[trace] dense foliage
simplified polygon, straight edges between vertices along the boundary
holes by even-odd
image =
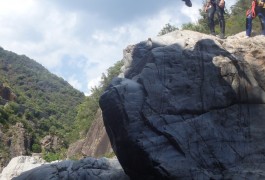
[[[166,24],[165,25],[158,34],[158,36],[161,36],[168,33],[179,29],[173,25],[172,25],[168,23]]]
[[[91,124],[95,119],[95,116],[99,107],[99,99],[102,94],[113,78],[119,75],[121,71],[121,67],[122,67],[124,63],[121,59],[121,61],[116,62],[113,66],[107,69],[107,74],[103,73],[101,79],[99,86],[92,88],[92,91],[90,96],[86,97],[85,101],[79,106],[78,110],[77,119],[76,117],[75,127],[72,136],[72,138],[76,139],[84,137],[89,129]]]
[[[62,79],[52,74],[41,65],[23,55],[21,56],[0,48],[0,83],[11,90],[16,96],[16,100],[12,101],[5,99],[0,96],[0,130],[7,132],[17,123],[22,123],[27,133],[31,134],[32,139],[30,151],[33,153],[42,153],[45,160],[50,161],[58,159],[65,158],[68,145],[77,140],[84,137],[94,119],[99,107],[98,101],[100,96],[113,78],[119,74],[124,61],[119,61],[107,70],[106,74],[102,74],[100,85],[93,88],[90,96],[85,97],[84,94],[75,89]],[[62,144],[56,150],[43,148],[40,141],[47,135],[54,135],[60,138]],[[5,145],[0,144],[0,149],[1,155],[8,158],[9,154],[8,149]]]
[[[66,136],[72,131],[77,113],[77,106],[83,102],[85,98],[84,94],[75,89],[64,80],[52,74],[41,65],[23,55],[21,56],[18,55],[0,48],[0,83],[7,87],[9,87],[16,96],[17,97],[15,101],[11,101],[1,98],[0,113],[0,122],[4,127],[6,131],[13,125],[19,122],[23,124],[27,132],[31,134],[33,138],[31,146],[31,152],[41,152],[40,141],[43,137],[49,134],[55,135],[60,137],[64,143],[62,144],[62,148],[66,148],[70,138]]]

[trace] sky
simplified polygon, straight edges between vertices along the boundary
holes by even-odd
[[[146,40],[150,37],[155,37],[164,26],[168,23],[180,28],[182,24],[190,22],[195,23],[199,15],[199,10],[202,6],[202,0],[192,0],[193,6],[190,8],[185,6],[183,1],[179,0],[112,0],[7,0],[0,0],[0,46],[6,50],[14,52],[20,55],[25,55],[41,64],[51,72],[67,81],[75,88],[89,96],[91,87],[97,86],[101,77],[102,73],[106,73],[107,69],[123,58],[123,49],[130,45]],[[230,0],[225,6],[230,7],[236,0]]]

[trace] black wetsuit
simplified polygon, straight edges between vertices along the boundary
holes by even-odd
[[[261,6],[256,6],[256,10],[255,8],[256,12],[256,15],[259,17],[262,29],[262,34],[265,35],[265,5]],[[261,0],[261,2],[264,2],[265,0]]]
[[[207,11],[208,19],[208,25],[210,29],[210,33],[214,35],[215,35],[215,31],[214,16],[214,15],[216,11],[217,15],[220,27],[221,33],[223,36],[225,33],[225,27],[224,12],[224,8],[219,7],[218,4],[219,4],[219,0],[211,0],[211,4]]]

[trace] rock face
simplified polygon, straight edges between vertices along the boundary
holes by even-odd
[[[70,157],[78,157],[82,156],[84,157],[88,156],[97,157],[101,157],[110,153],[113,152],[109,139],[104,126],[101,109],[96,113],[96,118],[93,122],[87,134],[85,139],[82,139],[70,145],[68,149],[67,156]]]
[[[8,139],[7,145],[8,144],[10,149],[10,153],[11,157],[22,156],[20,155],[25,155],[29,154],[31,148],[31,144],[32,138],[30,134],[26,132],[26,131],[23,124],[21,123],[16,123],[16,125],[11,128],[12,130],[12,134],[11,132],[9,133],[13,135]]]
[[[128,180],[128,176],[126,176],[119,163],[117,159],[109,159],[105,158],[97,159],[89,157],[78,161],[74,161],[70,160],[58,162],[59,163],[46,164],[31,170],[24,172],[19,176],[12,179],[15,180],[46,180],[77,179],[92,180],[96,179],[113,180]]]
[[[0,156],[0,172],[2,171],[3,167],[5,167],[11,159],[12,158],[18,156],[24,155],[28,155],[30,153],[32,141],[32,135],[26,132],[26,131],[23,124],[21,123],[16,123],[16,124],[12,126],[7,131],[6,128],[2,125],[0,125],[0,136],[1,140],[0,145],[1,145],[1,149],[4,149],[4,151],[1,151]]]
[[[100,99],[100,105],[103,112],[104,123],[114,151],[126,173],[133,179],[265,179],[265,93],[265,39],[262,35],[248,39],[244,39],[244,32],[223,40],[200,33],[189,31],[176,31],[169,34],[142,42],[132,46],[128,46],[124,51],[124,77],[114,79]]]
[[[16,96],[11,90],[9,87],[3,86],[5,85],[0,82],[0,97],[1,97],[6,100],[11,101],[15,101],[17,97]]]
[[[61,148],[63,143],[61,139],[58,136],[54,135],[48,135],[44,137],[41,141],[41,145],[43,149],[51,151],[51,150],[53,151],[57,151]]]

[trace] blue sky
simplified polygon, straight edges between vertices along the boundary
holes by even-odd
[[[24,0],[0,0],[0,46],[7,50],[12,51],[18,54],[23,54],[45,66],[49,71],[61,77],[70,83],[72,86],[88,95],[91,87],[96,86],[99,81],[102,74],[111,66],[116,62],[122,59],[123,55],[123,50],[129,45],[134,44],[152,37],[156,36],[167,22],[181,28],[182,23],[195,22],[199,16],[198,10],[202,5],[202,0],[193,0],[193,7],[189,8],[184,5],[183,1],[179,0],[163,0],[159,1],[149,0],[135,0],[133,1],[125,0]],[[237,0],[233,0],[225,4],[229,7]]]

